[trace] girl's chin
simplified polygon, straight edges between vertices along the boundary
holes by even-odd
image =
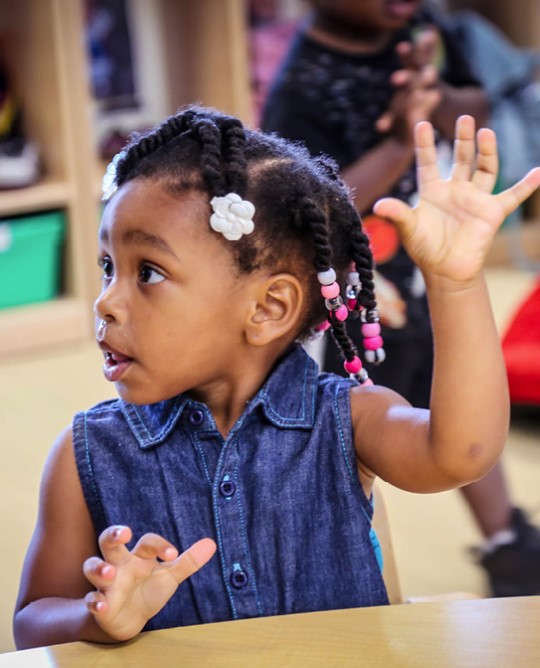
[[[139,390],[133,387],[130,387],[121,382],[116,382],[115,387],[118,395],[124,402],[136,405],[149,405],[158,403],[170,399],[179,394],[179,392],[171,394],[167,393],[160,393],[153,391]]]

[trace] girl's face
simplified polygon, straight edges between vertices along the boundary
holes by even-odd
[[[226,386],[237,369],[243,345],[242,325],[246,307],[245,292],[249,280],[239,277],[223,239],[209,228],[210,207],[204,195],[192,192],[173,197],[158,184],[150,181],[133,181],[121,187],[106,207],[100,229],[99,262],[103,270],[102,291],[95,304],[98,343],[104,354],[104,376],[114,383],[119,394],[126,401],[137,404],[157,402],[188,390],[195,390],[200,397]]]

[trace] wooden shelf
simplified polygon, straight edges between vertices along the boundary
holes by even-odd
[[[59,343],[89,339],[92,335],[92,303],[99,286],[95,264],[97,241],[96,236],[99,203],[92,186],[96,160],[92,128],[91,103],[84,35],[84,1],[78,0],[0,0],[0,41],[2,64],[6,69],[12,87],[20,100],[25,134],[39,148],[44,178],[34,185],[19,189],[0,191],[0,219],[60,208],[66,216],[65,241],[62,256],[62,275],[63,295],[55,300],[34,305],[9,308],[0,311],[0,356],[42,348]],[[33,267],[23,267],[21,271],[31,272]]]
[[[72,185],[68,182],[55,180],[49,177],[35,185],[15,190],[3,191],[0,195],[0,217],[4,217],[26,213],[56,208],[60,209],[69,207],[73,193]]]
[[[0,356],[8,356],[32,349],[37,349],[49,346],[63,344],[79,339],[89,338],[92,327],[91,314],[86,300],[74,298],[61,298],[52,301],[0,310]]]

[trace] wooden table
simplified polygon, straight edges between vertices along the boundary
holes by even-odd
[[[98,668],[104,666],[139,668],[161,667],[238,668],[303,666],[331,668],[359,667],[462,668],[538,668],[540,664],[540,596],[523,598],[491,599],[426,603],[271,617],[172,629],[147,633],[124,645],[112,646],[72,643],[0,655],[0,668]]]

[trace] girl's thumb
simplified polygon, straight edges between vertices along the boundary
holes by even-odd
[[[398,229],[402,233],[412,222],[412,218],[413,216],[411,207],[403,201],[393,198],[384,198],[374,203],[373,212],[377,215],[389,219]]]

